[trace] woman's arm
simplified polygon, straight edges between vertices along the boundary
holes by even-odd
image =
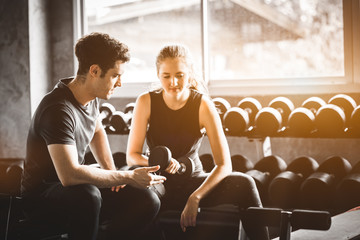
[[[230,152],[226,137],[222,128],[222,124],[219,116],[214,105],[209,98],[204,97],[200,106],[200,114],[199,119],[200,123],[200,127],[205,127],[212,151],[214,159],[215,166],[208,177],[198,189],[194,191],[192,195],[200,200],[214,187],[223,179],[227,176],[232,172],[232,166]]]
[[[139,96],[136,102],[131,123],[130,133],[129,134],[127,148],[127,154],[126,158],[127,160],[127,164],[130,166],[138,165],[143,166],[148,166],[148,160],[143,154],[143,147],[145,140],[145,138],[151,111],[150,108],[151,107],[150,102],[150,93],[146,93]]]
[[[227,141],[222,128],[222,123],[214,105],[211,100],[206,97],[203,97],[201,102],[199,116],[200,128],[205,127],[214,158],[215,166],[207,178],[189,197],[187,203],[181,216],[181,226],[184,232],[187,226],[195,226],[198,206],[201,199],[205,197],[217,184],[232,172],[232,166],[230,153]]]

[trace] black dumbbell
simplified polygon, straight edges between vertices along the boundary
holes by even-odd
[[[250,127],[253,127],[255,124],[255,117],[258,112],[262,109],[262,105],[261,104],[257,99],[250,97],[245,97],[245,98],[239,101],[237,105],[237,107],[238,107],[244,110],[248,113]]]
[[[247,131],[248,131],[250,125],[248,124],[250,123],[249,118],[248,112],[238,107],[232,107],[224,114],[223,119],[223,123],[226,133],[232,136],[241,136]]]
[[[130,129],[133,114],[136,102],[135,104],[135,102],[132,102],[128,103],[125,107],[124,112],[127,116],[127,124]]]
[[[306,108],[302,107],[298,107],[290,113],[288,120],[288,124],[289,134],[294,136],[301,137],[309,137],[315,130],[315,117],[314,113],[310,110]]]
[[[314,96],[307,99],[302,103],[302,106],[297,108],[291,112],[289,116],[288,121],[289,134],[298,137],[308,137],[312,135],[316,130],[315,119],[315,115],[319,108],[325,105],[327,103],[323,99]]]
[[[232,156],[231,157],[233,172],[242,172],[244,173],[249,171],[253,169],[254,165],[252,161],[248,158],[242,155],[238,154]]]
[[[211,172],[215,165],[214,162],[212,154],[206,153],[207,154],[203,154],[199,156],[201,162],[203,167],[204,172],[208,173]]]
[[[317,132],[317,135],[323,137],[340,137],[344,136],[345,132],[345,123],[346,119],[344,111],[338,106],[333,104],[327,104],[318,109],[318,110],[315,117],[315,124]]]
[[[288,118],[290,114],[294,109],[294,105],[291,100],[285,97],[280,96],[275,98],[269,103],[269,107],[271,107],[279,111],[282,117],[282,122],[284,126],[286,126]]]
[[[246,97],[238,102],[237,107],[230,108],[224,115],[224,125],[226,132],[233,136],[240,136],[252,131],[254,127],[255,123],[255,117],[262,107],[259,101],[254,98]]]
[[[150,150],[150,154],[148,159],[149,163],[149,166],[154,166],[159,165],[160,167],[159,171],[157,172],[161,172],[165,170],[169,165],[172,158],[172,155],[170,150],[165,146],[156,146]],[[190,178],[194,170],[194,166],[192,161],[190,158],[186,157],[181,157],[175,160],[179,161],[180,167],[177,172],[177,175],[182,177],[184,178]]]
[[[277,97],[270,102],[268,107],[262,108],[257,114],[255,118],[255,124],[256,130],[258,134],[267,136],[271,136],[275,135],[281,131],[284,131],[286,127],[288,118],[290,114],[294,109],[294,105],[291,100],[285,97]]]
[[[352,113],[356,107],[357,105],[354,99],[348,95],[344,94],[338,94],[334,96],[328,101],[328,104],[333,104],[340,107],[344,112],[345,114],[345,127],[349,127]]]
[[[350,128],[352,135],[356,136],[360,136],[360,105],[353,110],[353,111],[351,115],[350,124]]]
[[[223,122],[223,118],[225,114],[231,107],[230,103],[225,99],[220,97],[215,97],[217,98],[212,99],[213,102],[221,119],[222,123]]]
[[[261,199],[262,199],[263,203],[267,203],[268,201],[268,186],[272,179],[276,176],[281,172],[286,171],[284,170],[288,167],[285,161],[280,157],[275,155],[271,155],[265,157],[261,159],[256,163],[255,164],[253,169],[246,172],[246,174],[250,175],[255,181],[257,187],[259,191]]]
[[[114,133],[119,134],[125,134],[129,132],[129,127],[128,123],[130,119],[130,115],[128,115],[121,111],[115,111],[112,116],[111,116],[109,129]]]
[[[310,157],[302,156],[295,159],[287,166],[286,170],[278,174],[271,182],[268,189],[269,191],[269,198],[272,205],[277,207],[286,208],[294,208],[300,205],[298,201],[300,196],[299,192],[301,183],[311,174],[315,172],[319,166],[316,160]]]
[[[349,126],[351,125],[351,117],[352,113],[356,107],[356,103],[354,99],[347,95],[343,94],[338,94],[331,98],[326,105],[322,106],[317,112],[315,121],[316,127],[320,136],[329,137],[340,137],[345,136]]]
[[[300,188],[301,199],[303,207],[315,209],[326,209],[330,208],[333,203],[332,201],[335,191],[335,187],[338,182],[351,171],[352,167],[348,160],[342,157],[338,156],[333,156],[328,158],[322,163],[320,165],[316,172],[315,172],[305,179]]]
[[[126,134],[129,132],[133,115],[133,111],[135,106],[135,103],[131,102],[125,106],[124,112],[120,111],[115,111],[112,115],[110,119],[110,129],[113,133],[122,134]]]
[[[358,161],[353,167],[350,173],[342,179],[336,188],[335,204],[334,204],[336,209],[340,209],[341,211],[345,211],[355,207],[359,206],[360,200],[360,160],[359,162]]]
[[[319,108],[325,105],[327,103],[323,99],[319,97],[313,96],[314,97],[310,97],[303,102],[301,106],[302,107],[309,109],[315,115]]]
[[[99,109],[100,113],[100,118],[104,127],[105,127],[109,126],[110,122],[110,119],[113,114],[116,110],[114,106],[109,103],[102,103]]]

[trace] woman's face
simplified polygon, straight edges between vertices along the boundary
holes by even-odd
[[[185,64],[183,60],[179,58],[166,58],[159,66],[158,73],[158,77],[160,80],[163,88],[167,93],[171,94],[178,95],[182,93],[188,89],[189,81],[189,71],[190,71],[189,67]]]

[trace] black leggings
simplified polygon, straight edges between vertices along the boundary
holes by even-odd
[[[256,185],[252,177],[242,173],[234,172],[224,179],[205,197],[201,201],[199,207],[213,207],[222,204],[232,204],[239,207],[239,212],[249,207],[262,207],[262,205]],[[165,183],[165,195],[160,196],[162,203],[162,209],[170,209],[183,210],[188,198],[204,181],[208,175],[207,173],[203,173],[193,177],[186,181],[180,181],[176,180],[176,176],[167,176],[168,179]],[[245,231],[250,239],[269,239],[267,228],[254,226],[246,223],[246,221],[242,221]],[[240,218],[242,217],[240,213]]]
[[[64,187],[59,183],[52,184],[38,197],[25,198],[26,204],[25,212],[28,217],[33,218],[39,218],[45,221],[63,225],[68,231],[70,239],[83,240],[96,240],[98,233],[99,225],[106,230],[102,235],[106,239],[117,239],[125,237],[125,239],[138,239],[142,232],[146,227],[156,216],[160,208],[160,203],[159,199],[154,192],[148,189],[140,189],[129,186],[119,190],[119,192],[113,192],[109,189],[100,189],[92,185],[86,184]]]

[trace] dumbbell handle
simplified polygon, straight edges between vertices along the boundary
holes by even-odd
[[[186,169],[186,165],[183,163],[179,162],[180,166],[178,170],[177,171],[178,174],[182,174],[185,173]]]

